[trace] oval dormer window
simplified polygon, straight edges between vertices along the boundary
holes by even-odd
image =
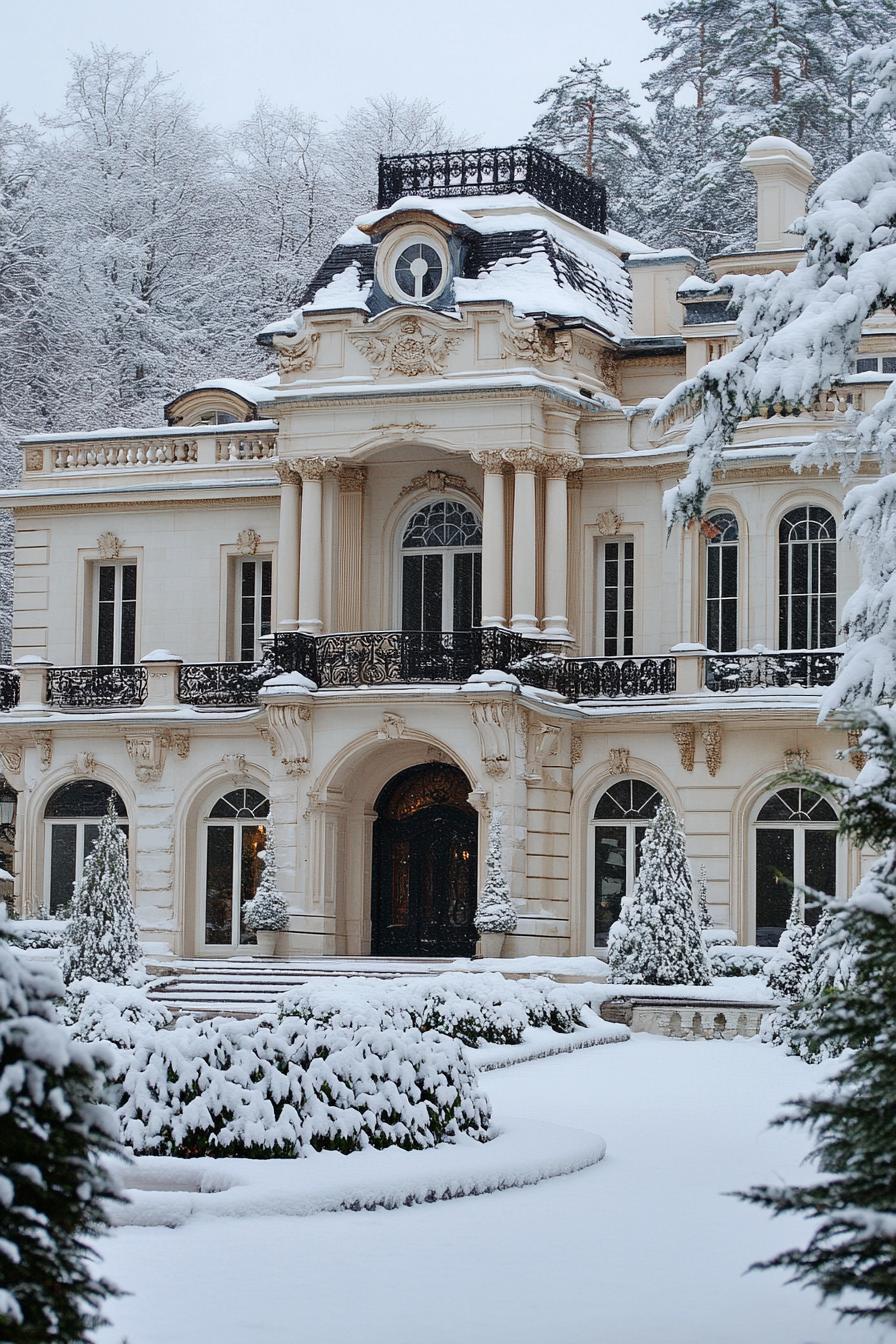
[[[394,269],[394,278],[397,287],[403,294],[416,301],[424,301],[432,297],[441,287],[444,274],[443,261],[436,249],[424,242],[411,242],[402,250],[396,259]]]

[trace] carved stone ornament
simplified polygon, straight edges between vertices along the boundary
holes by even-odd
[[[30,448],[26,450],[25,459],[25,466],[27,471],[32,472],[39,472],[43,470],[44,460],[44,454],[42,448]]]
[[[809,757],[809,752],[806,747],[785,749],[783,756],[785,770],[789,772],[796,772],[805,770],[807,766]]]
[[[274,471],[282,485],[292,485],[301,486],[301,476],[298,471],[296,463],[292,461],[279,461],[273,464]]]
[[[600,536],[613,536],[618,535],[623,524],[623,519],[615,509],[610,509],[597,514],[596,521],[597,530]]]
[[[50,731],[35,732],[31,735],[38,752],[40,767],[43,772],[47,770],[52,766],[53,748],[53,740]]]
[[[319,339],[319,334],[306,332],[294,337],[274,336],[274,343],[277,353],[280,375],[309,371],[315,364]]]
[[[406,439],[418,437],[423,434],[436,428],[436,424],[413,421],[407,422],[396,422],[380,423],[370,427],[381,434]]]
[[[479,785],[468,794],[467,800],[472,808],[480,815],[489,821],[491,814],[491,810],[488,804],[488,798],[487,791]]]
[[[696,733],[693,725],[681,723],[672,725],[672,733],[679,750],[682,768],[689,773],[694,770]]]
[[[105,531],[98,536],[97,545],[101,558],[109,560],[116,559],[120,556],[124,544],[121,538],[111,531]]]
[[[611,395],[619,395],[620,389],[620,383],[619,370],[615,359],[610,351],[598,347],[593,351],[592,362],[596,376],[604,385]]]
[[[510,706],[494,701],[480,701],[471,705],[472,720],[479,736],[482,761],[487,774],[495,779],[506,774],[509,768],[511,756],[510,733],[511,717]]]
[[[481,466],[485,475],[503,475],[506,465],[502,450],[496,449],[475,450],[471,454],[473,461]]]
[[[415,477],[403,487],[399,493],[399,498],[424,490],[437,494],[444,494],[449,488],[466,495],[481,505],[481,498],[462,476],[447,473],[440,470],[430,470]]]
[[[261,536],[254,528],[247,528],[240,531],[237,536],[237,549],[238,553],[244,556],[250,556],[255,555],[261,542]]]
[[[353,333],[348,336],[373,367],[374,377],[380,377],[385,371],[412,377],[442,373],[447,357],[459,342],[460,337],[425,327],[419,318],[407,316],[400,319],[396,326],[381,335]]]
[[[627,748],[611,748],[609,751],[609,773],[612,775],[626,775],[629,771],[630,750]]]
[[[537,363],[571,362],[573,345],[571,334],[567,331],[548,329],[534,322],[530,325],[519,329],[507,326],[502,333],[502,359],[515,358]]]
[[[74,763],[74,773],[91,776],[96,772],[97,764],[95,754],[88,752],[77,753]]]
[[[163,772],[167,746],[166,735],[155,733],[126,736],[126,748],[138,781],[144,783],[158,782]]]
[[[856,771],[861,771],[864,767],[867,761],[867,754],[860,749],[860,745],[862,729],[851,729],[847,731],[848,753],[848,758],[851,764]]]
[[[583,738],[579,735],[573,734],[571,738],[570,754],[572,766],[575,766],[581,761],[583,753]]]
[[[545,470],[552,455],[538,449],[528,448],[513,448],[504,450],[503,455],[505,461],[517,471],[534,473],[540,471]]]
[[[312,754],[312,710],[310,705],[278,699],[277,701],[267,701],[265,707],[269,729],[277,744],[281,764],[287,777],[297,779],[308,773]]]
[[[0,746],[0,764],[5,775],[18,775],[22,772],[24,760],[24,749],[22,744],[6,740]]]
[[[303,481],[321,481],[325,475],[336,470],[336,463],[334,459],[313,456],[294,460],[294,468]]]
[[[337,479],[340,492],[344,493],[363,492],[367,478],[367,468],[363,466],[348,466],[340,464],[337,468]]]
[[[582,460],[577,454],[564,452],[566,453],[554,453],[546,455],[544,468],[546,477],[558,479],[573,476],[582,470],[583,466]]]
[[[714,777],[718,772],[722,762],[722,730],[719,722],[701,724],[701,735],[705,751],[707,768],[710,775]]]
[[[241,753],[225,753],[221,758],[223,764],[228,767],[231,773],[236,776],[244,776],[249,774],[249,766],[245,754]]]
[[[396,713],[384,713],[381,725],[377,731],[377,739],[382,740],[397,740],[404,737],[407,727],[405,719]]]
[[[276,757],[279,751],[277,740],[269,728],[265,725],[257,725],[256,729],[259,735],[268,746],[272,756]]]
[[[190,751],[190,736],[188,732],[184,731],[168,732],[162,737],[167,748],[173,750],[179,759],[187,759]]]
[[[560,727],[531,722],[526,739],[526,762],[525,779],[535,781],[542,779],[542,767],[545,761],[557,755],[559,745]]]

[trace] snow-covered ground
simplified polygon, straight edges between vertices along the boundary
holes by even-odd
[[[344,1212],[303,1217],[194,1218],[180,1228],[122,1228],[102,1244],[106,1273],[129,1294],[109,1304],[113,1325],[97,1337],[105,1344],[167,1344],[251,1344],[263,1340],[312,1340],[334,1344],[360,1336],[368,1344],[468,1343],[646,1344],[653,1339],[664,1344],[869,1344],[884,1337],[877,1329],[839,1324],[833,1311],[771,1272],[744,1274],[747,1264],[807,1236],[804,1225],[779,1219],[724,1195],[755,1181],[795,1177],[807,1142],[801,1133],[767,1128],[781,1101],[813,1084],[819,1071],[753,1040],[686,1042],[639,1035],[625,1045],[585,1050],[482,1075],[498,1121],[515,1116],[596,1131],[607,1140],[607,1156],[599,1165],[530,1188],[388,1211]]]

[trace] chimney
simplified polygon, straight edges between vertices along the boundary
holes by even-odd
[[[808,191],[813,179],[813,161],[810,154],[788,139],[774,136],[758,138],[748,146],[740,166],[755,176],[757,187],[757,251],[772,251],[795,248],[799,245],[796,237],[787,232],[794,220],[805,214]]]

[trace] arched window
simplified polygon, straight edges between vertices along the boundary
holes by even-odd
[[[623,898],[630,895],[640,864],[640,846],[646,831],[647,823],[653,818],[663,797],[651,784],[636,779],[619,781],[608,788],[598,800],[593,816],[594,838],[594,946],[606,946],[609,929],[618,916]]]
[[[755,830],[755,875],[756,943],[765,946],[776,946],[789,915],[794,888],[808,887],[835,897],[837,882],[837,816],[831,804],[817,793],[798,786],[782,788],[767,800],[758,813]],[[809,902],[804,910],[807,923],[816,925],[820,912],[818,906]]]
[[[822,507],[805,505],[786,513],[779,526],[779,649],[808,649],[832,647],[836,642],[836,585],[837,581],[836,524],[831,514]]]
[[[262,872],[262,861],[259,857],[265,843],[265,824],[269,810],[268,798],[254,788],[238,788],[219,798],[210,809],[205,826],[205,869],[203,927],[204,946],[220,949],[222,945],[234,948],[255,942],[255,934],[244,924],[243,907],[255,894]]]
[[[63,785],[52,794],[45,807],[45,889],[44,906],[51,915],[59,912],[71,902],[74,884],[81,876],[85,858],[89,855],[98,836],[100,822],[112,798],[124,834],[128,834],[127,815],[123,801],[116,791],[100,781],[84,779]]]
[[[481,623],[481,556],[482,536],[481,521],[471,509],[459,501],[445,499],[426,505],[413,514],[406,525],[402,539],[401,574],[402,596],[402,629],[406,631],[437,631],[466,630]]]
[[[708,516],[703,524],[706,539],[705,575],[706,646],[717,652],[731,652],[739,647],[738,631],[739,535],[737,518],[731,511],[718,511]]]

